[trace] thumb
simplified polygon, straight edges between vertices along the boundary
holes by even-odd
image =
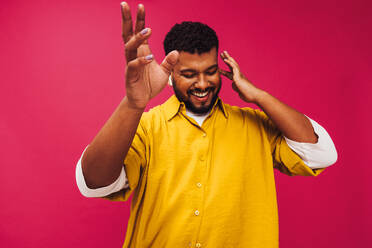
[[[233,80],[233,73],[228,71],[226,71],[220,68],[218,68],[219,72],[226,77],[231,80]]]
[[[163,70],[164,71],[169,74],[173,68],[177,63],[178,61],[179,55],[178,51],[174,50],[169,53],[168,54],[160,65]]]
[[[235,83],[234,81],[232,84],[232,86],[233,90],[237,92],[238,94],[240,92],[238,88]]]

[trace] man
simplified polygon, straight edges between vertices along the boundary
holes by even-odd
[[[110,118],[84,152],[77,166],[77,182],[80,190],[85,196],[104,197],[113,200],[126,201],[133,191],[131,211],[124,247],[278,247],[278,221],[275,185],[273,167],[288,175],[316,176],[337,160],[337,154],[332,141],[325,130],[315,122],[249,82],[240,70],[239,65],[225,50],[220,55],[231,71],[221,70],[218,66],[218,39],[214,31],[206,25],[195,22],[184,22],[173,27],[164,40],[164,46],[167,56],[159,66],[154,59],[147,42],[152,30],[145,28],[144,7],[139,5],[134,33],[132,29],[132,20],[128,4],[122,2],[123,30],[127,64],[126,73],[126,95]],[[263,111],[226,105],[218,96],[221,85],[221,74],[232,80],[232,87],[244,101],[257,104]],[[144,114],[144,110],[150,99],[156,96],[167,84],[169,76],[175,93],[168,101]]]

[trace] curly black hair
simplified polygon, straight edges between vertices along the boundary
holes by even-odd
[[[185,21],[180,24],[175,24],[167,34],[165,38],[163,43],[165,52],[166,55],[173,50],[189,52],[189,53],[193,54],[196,52],[199,54],[210,51],[214,46],[218,50],[219,41],[215,31],[205,24],[198,22]]]

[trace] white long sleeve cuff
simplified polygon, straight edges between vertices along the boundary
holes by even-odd
[[[107,186],[95,189],[90,189],[86,184],[84,176],[82,170],[81,160],[87,148],[88,147],[86,147],[81,156],[76,166],[76,182],[81,194],[87,197],[102,197],[121,190],[122,189],[129,187],[129,186],[125,171],[123,166],[120,174],[116,181],[111,184]]]
[[[314,144],[312,143],[306,143],[298,142],[291,140],[286,137],[284,137],[289,147],[300,156],[306,165],[313,169],[324,168],[334,164],[337,160],[338,155],[334,144],[331,138],[325,129],[316,122],[307,116],[306,116],[310,121],[313,127],[314,131],[318,136],[318,142]]]

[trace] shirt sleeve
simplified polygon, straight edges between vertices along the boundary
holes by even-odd
[[[144,175],[145,169],[147,168],[147,164],[149,153],[149,141],[147,132],[145,127],[144,120],[147,113],[143,113],[141,119],[134,137],[130,148],[124,160],[124,167],[128,182],[128,187],[122,189],[109,195],[102,197],[112,201],[127,201],[132,193],[132,192],[136,190],[137,195],[143,195],[145,188],[143,183],[141,186],[141,181]]]
[[[318,137],[318,142],[314,144],[312,143],[308,143],[298,142],[291,140],[284,136],[286,142],[291,149],[300,156],[306,165],[313,169],[322,168],[328,167],[333,164],[337,161],[337,152],[334,144],[330,136],[324,128],[315,121],[310,118],[306,116],[310,121],[313,127],[315,133]]]
[[[262,131],[266,137],[270,147],[273,160],[273,167],[278,170],[282,173],[291,176],[316,176],[326,169],[325,167],[314,169],[305,164],[301,157],[295,152],[290,148],[281,132],[277,127],[264,112],[259,110],[255,110],[257,118],[261,124]]]
[[[129,186],[125,171],[123,166],[119,176],[116,181],[111,184],[107,186],[95,189],[92,189],[87,186],[85,180],[82,170],[81,160],[88,146],[87,146],[83,152],[76,166],[76,182],[79,189],[82,195],[86,197],[103,197],[109,195],[113,193],[129,187]]]

